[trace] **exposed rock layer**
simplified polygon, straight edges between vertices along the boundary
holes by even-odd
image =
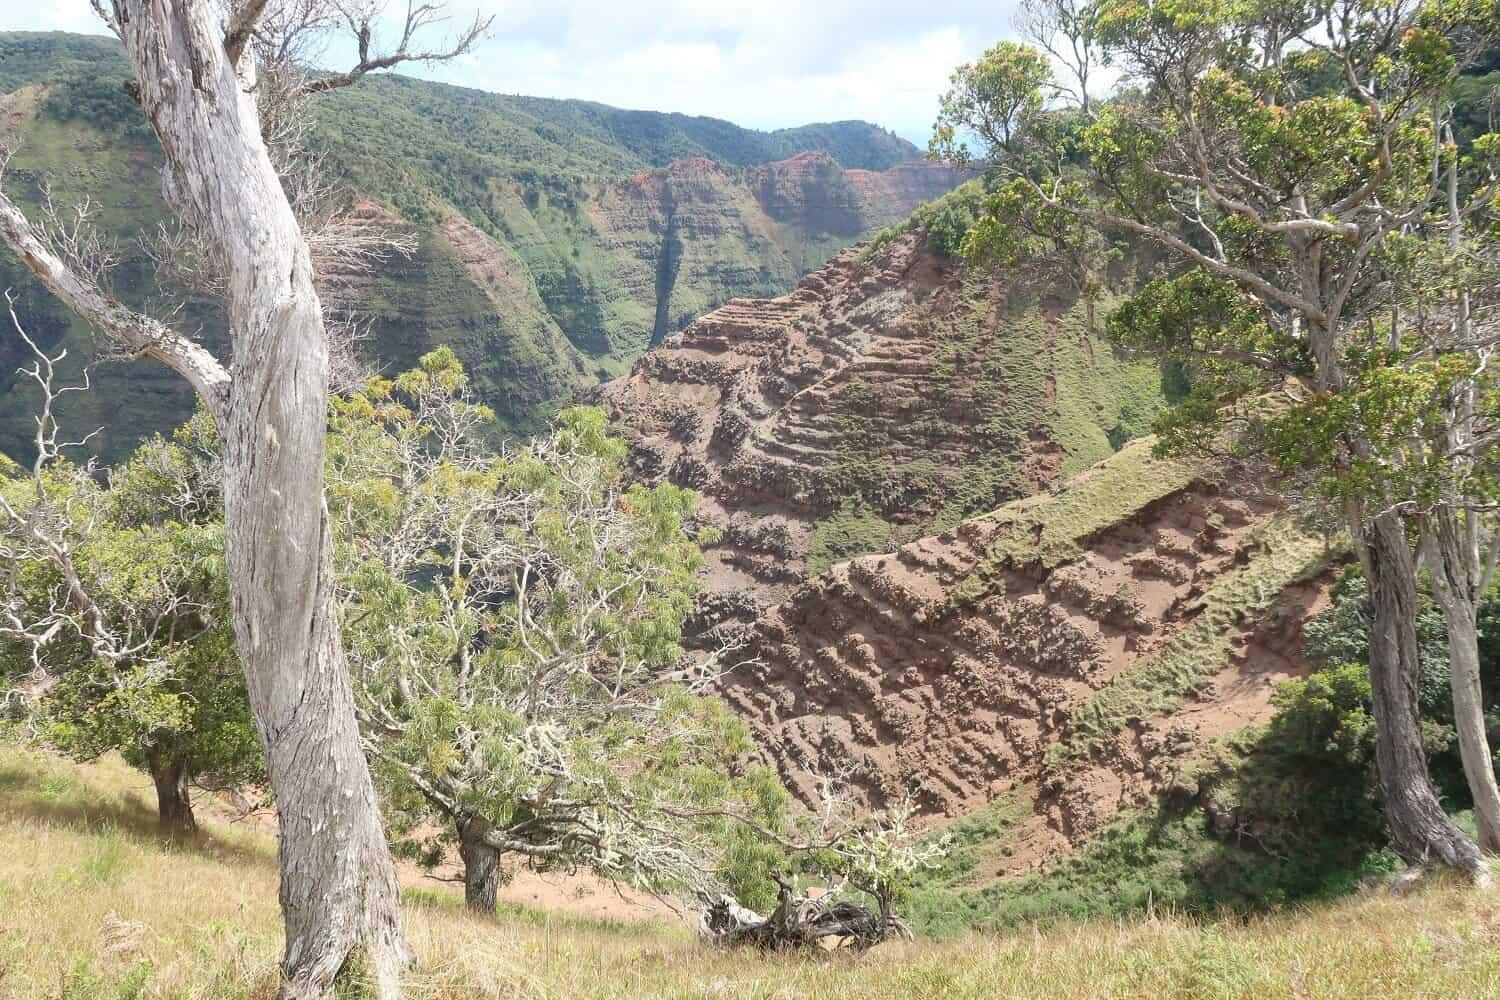
[[[1090,331],[1081,310],[1049,292],[1046,280],[981,279],[927,253],[910,234],[866,259],[846,251],[781,299],[733,301],[672,337],[599,393],[631,443],[635,475],[698,488],[703,521],[721,531],[694,629],[701,649],[730,667],[721,691],[754,728],[763,753],[804,800],[816,798],[818,776],[838,775],[873,806],[910,796],[929,817],[961,815],[1011,791],[1023,791],[1034,810],[1017,865],[1080,841],[1125,806],[1146,802],[1206,740],[1267,717],[1273,684],[1301,671],[1300,625],[1322,598],[1323,544],[1296,531],[1271,501],[1255,498],[1205,468],[1151,458],[1149,439],[1114,449],[1162,403],[1155,373],[1120,361]]]
[[[1052,485],[1059,477],[1112,453],[1111,437],[1146,423],[1161,403],[1159,375],[1147,365],[1122,362],[1089,329],[1083,309],[1018,283],[977,276],[922,249],[920,236],[908,235],[892,241],[868,260],[848,250],[779,299],[735,300],[705,316],[638,362],[629,376],[603,386],[600,396],[633,445],[635,472],[645,479],[665,478],[701,491],[703,520],[722,531],[722,540],[709,548],[712,571],[706,617],[751,621],[813,572],[845,556],[881,550]]]
[[[1090,833],[1119,806],[1170,779],[1170,759],[1201,747],[1203,740],[1263,719],[1272,683],[1301,671],[1299,629],[1322,589],[1300,584],[1320,572],[1323,544],[1284,525],[1272,503],[1234,495],[1227,487],[1146,457],[1146,443],[1132,447],[1063,489],[962,523],[956,530],[835,566],[762,615],[733,659],[744,662],[724,680],[725,697],[754,725],[767,756],[804,798],[814,797],[813,775],[841,774],[872,803],[885,804],[908,795],[928,813],[964,813],[1021,784],[1042,782],[1054,826],[1072,837]],[[1073,523],[1068,503],[1082,497],[1088,504],[1115,504],[1099,526],[1083,521],[1080,535],[1051,559],[1040,546],[1020,555],[1048,523]],[[1139,476],[1135,464],[1166,487],[1112,496],[1111,482]],[[1213,709],[1191,714],[1192,724],[1175,714],[1189,704]],[[1099,803],[1100,782],[1114,785],[1114,801]]]

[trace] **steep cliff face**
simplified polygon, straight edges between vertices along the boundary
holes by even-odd
[[[1145,804],[1170,784],[1178,766],[1209,739],[1267,718],[1273,684],[1301,672],[1300,625],[1322,600],[1325,544],[1293,527],[1271,502],[1244,495],[1201,470],[1150,459],[1149,440],[1131,445],[1055,492],[1020,501],[894,551],[838,564],[763,613],[729,660],[740,663],[724,680],[725,697],[751,722],[767,755],[804,798],[815,796],[814,775],[840,774],[875,805],[908,797],[930,815],[961,815],[1021,788],[1035,804],[1037,829],[1062,844],[1079,842],[1125,806]]]
[[[1152,366],[1119,360],[1090,328],[1085,310],[1023,280],[976,276],[924,249],[917,234],[889,242],[869,260],[846,251],[780,299],[735,300],[702,318],[639,361],[629,377],[607,384],[600,395],[632,442],[640,475],[669,478],[703,492],[703,518],[723,531],[722,541],[710,548],[712,592],[705,613],[748,623],[807,576],[842,558],[891,547],[1041,489],[1113,452],[1115,443],[1141,433],[1162,403],[1160,374]]]
[[[1159,371],[1119,359],[1092,333],[1084,308],[1057,295],[1045,275],[979,277],[930,254],[914,232],[887,243],[867,260],[845,252],[781,299],[733,301],[672,337],[599,394],[631,442],[635,475],[698,488],[703,522],[720,530],[693,635],[698,649],[727,669],[720,691],[753,728],[762,754],[804,800],[814,801],[821,776],[837,775],[873,807],[910,797],[932,823],[1003,801],[1022,804],[1020,825],[992,871],[1018,870],[1077,845],[1122,810],[1154,801],[1207,741],[1267,718],[1274,683],[1303,672],[1299,631],[1327,590],[1325,542],[1302,533],[1276,505],[1214,468],[1152,458],[1150,438],[1139,436],[1163,401]]]
[[[920,203],[940,196],[962,180],[958,172],[935,164],[917,163],[880,173],[846,170],[825,153],[805,153],[793,158],[742,170],[697,157],[602,186],[586,203],[585,211],[599,252],[610,262],[601,303],[606,317],[600,345],[618,355],[632,358],[731,298],[780,295],[801,276],[825,263],[833,253],[906,215]],[[655,304],[649,314],[640,306]]]
[[[516,253],[455,212],[429,227],[408,224],[380,205],[365,201],[359,212],[386,227],[405,231],[417,240],[417,251],[409,258],[392,257],[373,272],[338,275],[325,289],[325,307],[357,316],[368,334],[360,346],[365,354],[392,370],[402,370],[427,351],[446,345],[457,351],[474,383],[487,387],[485,398],[511,426],[524,426],[539,419],[552,401],[565,398],[596,381],[595,366],[569,341],[547,310],[525,265]]]
[[[623,372],[647,347],[733,297],[779,295],[832,254],[952,187],[960,179],[950,170],[915,161],[915,147],[873,126],[853,121],[763,134],[711,119],[623,111],[593,104],[494,95],[400,78],[380,78],[319,101],[318,139],[330,165],[385,222],[406,227],[418,239],[418,253],[326,288],[330,305],[361,314],[370,326],[366,347],[379,367],[399,370],[439,343],[453,346],[471,373],[473,386],[513,431],[531,431],[578,390]],[[0,128],[17,147],[6,191],[34,208],[46,178],[64,206],[87,195],[104,209],[97,220],[124,251],[115,289],[126,300],[142,304],[158,292],[135,240],[162,219],[156,142],[121,88],[127,67],[109,41],[74,36],[0,35]],[[70,398],[70,413],[90,428],[108,422],[110,434],[93,439],[103,453],[117,457],[145,434],[182,420],[192,400],[162,372],[137,364],[99,369],[100,393]],[[22,317],[49,346],[66,341],[80,365],[98,354],[88,334],[51,306],[7,252],[0,249],[0,285],[22,292]],[[25,453],[30,401],[14,388],[14,364],[0,373],[0,450]],[[213,348],[221,347],[220,320],[210,308],[192,314],[193,328]]]

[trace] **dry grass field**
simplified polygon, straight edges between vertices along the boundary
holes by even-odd
[[[1201,921],[1160,914],[1128,922],[1093,923],[882,947],[864,956],[765,957],[706,948],[684,927],[649,921],[613,922],[507,906],[492,920],[469,915],[444,887],[408,889],[408,931],[419,957],[408,992],[416,1000],[495,998],[997,998],[1467,998],[1500,997],[1500,916],[1495,895],[1439,884],[1398,899],[1383,891],[1343,903],[1244,921]],[[0,996],[11,998],[271,998],[280,943],[273,844],[264,831],[208,817],[201,843],[184,847],[158,843],[144,779],[110,759],[83,767],[29,753],[0,748]]]

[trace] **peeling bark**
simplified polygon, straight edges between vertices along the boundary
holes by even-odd
[[[1433,513],[1427,535],[1433,594],[1443,611],[1447,628],[1451,691],[1462,766],[1473,800],[1480,849],[1487,855],[1500,855],[1500,787],[1497,783],[1486,728],[1479,662],[1477,623],[1479,597],[1485,586],[1476,517],[1471,511],[1464,519],[1453,508],[1443,507]]]
[[[1366,534],[1363,555],[1373,603],[1373,620],[1370,636],[1370,663],[1376,736],[1376,756],[1387,827],[1394,849],[1413,866],[1437,863],[1463,871],[1478,882],[1487,871],[1476,844],[1453,823],[1443,809],[1429,775],[1421,738],[1418,692],[1421,670],[1415,626],[1417,603],[1414,560],[1401,517],[1389,511],[1374,518]]]
[[[138,85],[138,97],[162,144],[168,201],[220,246],[227,268],[226,301],[234,354],[232,377],[219,427],[223,448],[226,554],[235,632],[279,817],[280,899],[286,925],[282,998],[324,997],[351,954],[360,949],[382,998],[400,995],[400,972],[411,960],[401,929],[398,886],[366,760],[362,754],[335,609],[330,531],[322,494],[328,379],[327,340],[308,249],[262,139],[247,66],[230,63],[212,5],[192,0],[115,0],[116,17]]]
[[[1451,608],[1445,608],[1449,637],[1450,683],[1461,759],[1467,782],[1474,800],[1475,815],[1480,849],[1490,856],[1500,856],[1500,787],[1497,782],[1486,730],[1481,685],[1477,633],[1477,610],[1473,601],[1464,596],[1454,596]]]

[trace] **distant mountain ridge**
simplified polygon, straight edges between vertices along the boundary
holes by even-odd
[[[779,295],[835,253],[958,184],[955,171],[918,160],[915,146],[871,124],[843,122],[761,133],[709,118],[614,109],[589,102],[506,96],[396,76],[379,76],[317,100],[318,136],[329,161],[371,211],[413,232],[417,255],[327,290],[325,298],[335,308],[356,308],[370,321],[367,350],[379,366],[398,370],[439,343],[453,346],[473,375],[475,389],[513,431],[531,430],[553,407],[601,379],[620,374],[650,346],[733,297]],[[122,87],[129,70],[112,39],[79,35],[0,33],[0,128],[20,138],[5,184],[9,195],[35,206],[44,178],[63,206],[87,195],[100,208],[99,222],[128,253],[114,280],[120,298],[141,304],[156,295],[152,275],[133,242],[163,217],[156,141]],[[119,455],[143,435],[186,417],[192,399],[170,375],[144,363],[98,367],[92,393],[71,400],[78,427],[105,429],[96,441],[104,455]],[[20,292],[22,317],[46,345],[67,344],[78,361],[95,356],[88,334],[0,250],[0,285]],[[0,451],[25,453],[30,402],[14,387],[15,339],[0,337]],[[181,319],[213,348],[223,347],[217,310],[200,303]]]
[[[516,143],[512,155],[533,154],[544,144],[579,147],[584,140],[610,152],[580,159],[593,166],[607,165],[606,173],[629,173],[642,168],[700,156],[733,166],[748,166],[788,158],[800,152],[825,152],[847,168],[881,170],[922,157],[916,145],[875,124],[854,120],[811,124],[769,131],[750,129],[713,117],[618,108],[592,101],[503,94],[393,74],[366,77],[357,88],[330,95],[322,104],[328,118],[342,118],[365,107],[384,107],[386,100],[400,98],[412,113],[449,109],[466,117],[472,125],[481,125],[485,116],[498,116],[515,127],[510,136],[530,131],[535,141]],[[11,91],[22,85],[69,80],[126,80],[130,71],[116,42],[109,37],[58,32],[0,32],[0,90]],[[448,137],[455,146],[466,145],[463,133]],[[403,132],[391,138],[411,138],[413,133]]]

